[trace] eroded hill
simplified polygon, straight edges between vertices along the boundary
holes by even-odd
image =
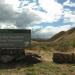
[[[75,47],[75,28],[73,28],[69,30],[64,32],[64,31],[61,32],[52,37],[49,41],[50,41],[50,44],[53,48],[54,46],[54,49],[61,51],[74,51]]]

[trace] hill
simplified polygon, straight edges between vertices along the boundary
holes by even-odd
[[[59,33],[53,36],[49,41],[50,41],[50,45],[56,49],[57,50],[66,51],[70,50],[69,51],[71,50],[72,52],[75,48],[75,28],[73,28],[67,31],[62,31]]]
[[[55,35],[51,38],[47,41],[51,41],[49,42],[54,41],[57,39],[61,37],[65,34],[65,31],[63,31],[59,32],[59,33]]]

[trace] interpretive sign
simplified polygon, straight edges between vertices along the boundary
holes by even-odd
[[[21,58],[18,59],[18,57],[21,57],[21,54],[22,56],[25,55],[25,50],[24,49],[28,47],[30,47],[31,43],[31,30],[21,29],[0,29],[0,61],[4,63],[10,62],[10,61],[14,60],[18,60]]]
[[[31,30],[21,29],[0,29],[0,49],[23,49],[30,46],[31,42]]]

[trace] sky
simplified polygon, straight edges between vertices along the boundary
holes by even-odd
[[[0,29],[31,29],[32,33],[32,38],[39,38],[48,39],[50,38],[57,33],[61,31],[65,31],[73,27],[75,27],[75,20],[74,22],[75,18],[75,0],[0,0]]]

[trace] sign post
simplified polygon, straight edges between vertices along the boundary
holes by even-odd
[[[25,52],[24,50],[26,47],[30,47],[31,44],[31,30],[25,30],[25,29],[0,29],[0,58],[1,58],[1,61],[8,62],[9,60],[7,60],[7,59],[9,59],[8,57],[7,59],[4,57],[9,56],[9,57],[14,57],[14,54],[16,57],[18,55],[24,54]],[[6,60],[6,61],[5,61]]]

